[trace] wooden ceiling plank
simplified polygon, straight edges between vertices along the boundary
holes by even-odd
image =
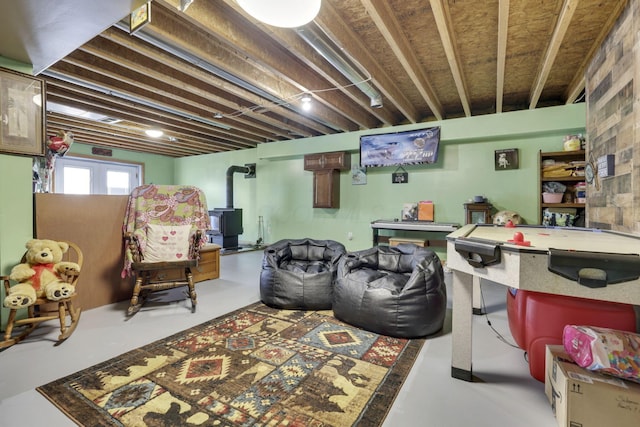
[[[360,91],[333,66],[327,67],[326,60],[319,55],[305,42],[294,32],[288,29],[282,29],[257,22],[256,24],[266,33],[300,61],[319,75],[328,81],[331,86],[325,89],[316,91],[316,96],[322,99],[326,93],[335,90],[339,90],[362,108],[366,110],[384,125],[391,125],[396,122],[395,118],[389,109],[381,108],[372,108],[370,98],[365,95]],[[227,5],[235,10],[239,13],[244,13],[235,0],[224,0]]]
[[[223,140],[210,138],[204,139],[200,137],[193,138],[186,133],[182,133],[174,134],[173,129],[170,124],[166,122],[160,122],[163,126],[163,130],[167,131],[167,135],[174,136],[181,141],[188,140],[198,140],[208,144],[214,144],[225,150],[233,149],[252,148],[252,146],[241,145],[228,140]],[[54,93],[49,95],[52,99],[59,102],[61,101],[68,104],[72,107],[86,110],[89,105],[86,102],[84,98],[79,99],[74,97],[65,96],[64,94]],[[102,107],[95,112],[110,116],[115,110],[118,110],[118,106],[111,109]],[[126,121],[139,123],[139,116],[125,113],[123,117]],[[140,127],[140,133],[143,133],[144,127]],[[114,129],[118,129],[116,125],[110,125]],[[204,134],[200,131],[200,135]]]
[[[448,6],[441,0],[430,0],[431,7],[445,52],[453,78],[455,82],[456,86],[464,112],[467,117],[471,117],[471,111],[467,86],[460,63],[460,55],[456,46],[455,36],[452,30],[452,25],[448,10]]]
[[[581,64],[577,67],[576,72],[572,80],[567,87],[565,94],[566,104],[570,104],[575,102],[585,88],[585,78],[587,66],[592,60],[597,51],[601,48],[602,44],[611,31],[620,15],[628,3],[628,0],[614,2],[613,8],[608,15],[608,19],[604,23],[597,37],[595,38],[589,51],[585,56]]]
[[[501,114],[503,107],[504,84],[505,72],[505,67],[508,33],[509,7],[510,0],[499,0],[498,36],[497,63],[496,103],[496,112]]]
[[[273,112],[281,117],[291,120],[292,124],[288,125],[280,119],[266,116],[262,114],[254,113],[251,109],[239,106],[238,102],[244,101],[246,106],[252,106],[263,102],[263,98],[205,71],[201,68],[176,58],[168,53],[152,47],[134,37],[130,36],[115,28],[111,28],[102,33],[101,37],[119,45],[136,54],[161,63],[184,75],[188,75],[202,83],[200,90],[207,90],[203,87],[216,89],[228,96],[210,96],[211,101],[220,105],[217,109],[220,113],[234,117],[236,112],[243,111],[242,115],[278,128],[291,132],[297,132],[306,136],[312,136],[310,129],[319,134],[325,134],[332,133],[332,130],[304,117],[302,117],[288,109],[281,107],[272,108]]]
[[[144,83],[140,83],[137,88],[151,91],[156,95],[165,97],[173,101],[181,103],[191,109],[191,115],[203,117],[203,111],[220,111],[210,106],[200,103],[198,99],[185,98],[175,93],[168,92],[162,89],[160,85],[168,84],[190,93],[202,100],[206,100],[207,93],[186,83],[153,71],[154,67],[146,67],[146,63],[129,61],[121,58],[109,58],[107,53],[84,45],[81,50],[110,61],[119,66],[138,73],[142,73],[147,70],[146,75],[149,79],[144,79]],[[281,121],[271,120],[271,125],[265,125],[266,120],[257,121],[245,119],[241,117],[233,118],[228,116],[226,121],[214,120],[214,114],[210,113],[208,119],[235,128],[244,130],[246,134],[252,134],[262,140],[267,137],[279,136],[286,140],[288,136],[287,132],[282,130]],[[106,76],[113,78],[119,75],[123,92],[131,85],[135,85],[135,80],[127,80],[121,72],[115,70]],[[312,134],[303,129],[296,129],[301,135],[312,136]],[[135,96],[145,96],[139,92]],[[160,98],[155,100],[160,103]],[[82,66],[87,64],[75,64]]]
[[[280,102],[290,104],[297,103],[304,92],[311,91],[316,87],[326,88],[326,83],[283,54],[274,41],[267,37],[254,26],[247,26],[245,20],[231,9],[220,2],[194,2],[185,14],[179,15],[166,10],[171,7],[166,1],[156,0],[153,5],[163,5],[155,9],[154,21],[143,30],[172,44],[221,69],[226,70],[242,80],[279,98]],[[340,131],[351,131],[358,130],[358,126],[346,118],[350,115],[361,115],[361,122],[366,122],[365,117],[355,109],[353,103],[348,105],[335,96],[334,105],[340,104],[334,111],[319,105],[312,114],[321,122],[328,123]],[[336,110],[353,108],[348,114],[336,114]],[[268,108],[272,102],[265,102],[264,108]],[[204,38],[203,32],[209,36]]]
[[[75,118],[68,116],[64,116],[58,113],[52,113],[48,119],[49,122],[60,122],[64,121],[69,124],[77,127],[80,131],[88,129],[92,131],[98,131],[102,133],[109,134],[116,136],[123,136],[129,139],[137,141],[155,141],[160,145],[165,145],[168,147],[174,147],[177,145],[167,137],[156,139],[144,136],[140,128],[120,124],[115,125],[111,125],[81,118]],[[210,147],[210,142],[204,141],[182,141],[179,148],[206,149]]]
[[[130,61],[122,59],[118,60],[111,58],[112,67],[105,64],[96,64],[95,61],[107,61],[100,55],[108,55],[107,53],[95,50],[90,47],[83,47],[64,59],[64,62],[89,71],[93,73],[96,80],[100,80],[98,76],[104,76],[119,84],[115,91],[126,93],[134,97],[160,106],[164,106],[191,116],[204,118],[214,122],[213,118],[204,117],[206,111],[210,110],[208,106],[198,103],[194,100],[185,98],[177,92],[170,92],[161,88],[159,84],[153,85],[156,74],[152,71],[148,71],[145,79],[131,73],[142,73],[143,71]],[[253,124],[245,123],[245,127],[238,128],[261,139],[278,135],[277,129],[271,128],[259,128]],[[80,53],[88,53],[95,63],[90,63],[84,58],[80,58]],[[182,91],[186,85],[176,81]],[[280,134],[281,137],[286,138],[286,134]],[[163,83],[170,83],[170,78]],[[107,85],[103,80],[100,85]],[[168,100],[175,104],[169,105]],[[232,123],[227,124],[233,128]]]
[[[394,78],[387,73],[373,56],[364,41],[350,27],[333,4],[325,1],[315,21],[334,39],[360,64],[368,71],[372,78],[372,83],[393,106],[411,123],[418,123],[420,114],[417,109],[406,96],[396,83]]]
[[[178,118],[168,113],[138,104],[134,104],[126,100],[105,94],[99,93],[90,93],[91,98],[102,100],[99,104],[84,99],[84,103],[89,106],[93,105],[93,109],[105,109],[109,111],[102,113],[116,117],[128,114],[127,119],[132,121],[136,120],[140,123],[150,123],[151,120],[155,125],[177,121],[179,126],[189,124],[191,128],[205,134],[223,137],[245,148],[254,147],[255,143],[248,135],[242,139],[240,132],[229,133],[224,129],[215,127],[196,121],[190,121],[183,118]],[[52,86],[65,87],[69,90],[74,90],[71,84],[56,83]],[[82,93],[86,95],[89,91],[85,89],[78,92],[76,87],[75,93]],[[153,118],[155,117],[163,118],[163,123]],[[110,103],[117,107],[109,107]],[[55,88],[52,93],[55,94]]]
[[[84,127],[82,120],[70,120],[67,116],[51,115],[47,122],[48,128],[54,128],[73,129],[74,139],[79,142],[84,143],[90,143],[102,146],[115,143],[121,144],[121,148],[138,151],[142,151],[159,154],[170,154],[173,156],[181,156],[208,153],[208,147],[189,147],[185,145],[178,145],[167,142],[160,139],[156,140],[139,138],[133,137],[124,132],[113,133],[113,129],[104,129],[93,124],[85,124],[92,126],[91,129]]]
[[[437,97],[427,78],[419,61],[416,57],[396,18],[392,9],[388,2],[383,0],[361,0],[361,2],[399,61],[402,65],[404,71],[408,74],[418,91],[429,106],[437,120],[443,120],[443,110]]]
[[[564,0],[564,2],[549,43],[534,84],[531,90],[529,109],[534,109],[537,104],[552,67],[556,59],[558,51],[571,22],[571,19],[577,7],[579,0]]]

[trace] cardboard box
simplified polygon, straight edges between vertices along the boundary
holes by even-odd
[[[547,346],[546,357],[545,393],[552,406],[559,427],[600,427],[605,426],[628,427],[640,427],[640,384],[593,372],[580,367],[572,361],[562,345]]]
[[[421,247],[426,247],[429,245],[428,240],[413,238],[401,238],[391,237],[393,238],[389,238],[389,246],[396,246],[402,243],[409,243],[414,244]]]
[[[393,237],[389,238],[389,246],[398,246],[399,244],[406,243],[414,244],[421,247],[425,247],[429,246],[429,241],[424,239],[414,238],[396,237]]]
[[[418,203],[418,215],[417,219],[420,221],[434,221],[434,204],[430,201],[422,201]]]

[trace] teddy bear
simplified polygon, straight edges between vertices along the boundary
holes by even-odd
[[[66,242],[59,242],[43,239],[31,239],[26,244],[27,251],[25,255],[26,262],[16,265],[11,271],[9,278],[18,283],[11,287],[4,301],[5,308],[23,308],[33,305],[40,296],[52,301],[56,301],[72,296],[76,288],[71,284],[66,282],[67,278],[80,272],[80,266],[73,262],[62,262],[63,255],[70,248]]]

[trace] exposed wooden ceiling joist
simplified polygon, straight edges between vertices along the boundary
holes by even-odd
[[[260,144],[360,130],[380,132],[380,128],[405,124],[429,124],[434,120],[565,104],[578,101],[584,90],[584,71],[629,1],[529,0],[324,0],[315,22],[299,29],[281,29],[262,24],[246,14],[234,0],[195,0],[186,11],[180,11],[180,0],[152,0],[152,21],[132,36],[125,18],[79,45],[40,74],[47,82],[47,128],[50,135],[62,128],[73,130],[77,140],[98,146],[113,147],[178,157],[253,148]],[[311,44],[309,34],[320,35],[361,77],[360,85],[334,61]],[[78,0],[60,0],[48,8],[28,7],[36,14],[51,14],[50,8],[77,6],[85,12],[87,21],[100,12],[100,6]],[[39,16],[30,16],[24,23],[25,46],[32,40],[44,46],[65,35],[58,32],[48,40],[41,28],[27,29]],[[109,118],[109,123],[72,116],[73,108]],[[142,132],[150,127],[160,127],[166,134],[160,141],[149,138]],[[313,97],[313,109],[304,111],[300,98],[307,92]],[[13,13],[0,16],[0,27],[9,19],[17,19]],[[0,40],[0,52],[5,50],[9,38]],[[380,100],[371,99],[371,91],[380,95]]]

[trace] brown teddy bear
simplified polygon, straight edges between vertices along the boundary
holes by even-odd
[[[75,291],[75,287],[64,280],[69,276],[79,273],[81,267],[75,262],[61,262],[63,255],[68,250],[69,246],[66,242],[57,242],[52,240],[32,239],[26,243],[27,252],[25,256],[26,262],[13,267],[9,279],[19,283],[11,287],[4,301],[4,305],[9,308],[23,308],[34,304],[37,298],[42,297],[55,301],[70,297]]]

